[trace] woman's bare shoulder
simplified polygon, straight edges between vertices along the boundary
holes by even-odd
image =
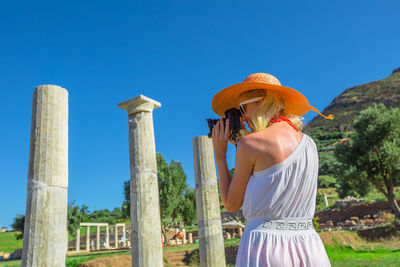
[[[276,143],[275,137],[271,135],[268,135],[268,133],[262,131],[262,132],[253,133],[246,136],[241,139],[238,146],[242,146],[252,150],[255,150],[264,149],[274,145],[274,143]]]

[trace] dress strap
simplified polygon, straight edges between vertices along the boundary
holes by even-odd
[[[277,116],[270,119],[270,122],[275,123],[283,121],[287,122],[290,126],[291,126],[297,131],[298,131],[297,127],[293,124],[293,122],[286,117],[285,116],[281,116],[277,115]]]

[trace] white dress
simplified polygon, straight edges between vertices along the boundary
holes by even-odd
[[[316,266],[320,267],[331,266],[321,239],[313,227],[312,220],[315,209],[318,169],[318,155],[315,143],[311,138],[303,133],[303,138],[292,154],[282,162],[269,168],[253,173],[248,183],[243,204],[243,214],[247,221],[246,227],[240,242],[236,262],[236,267],[253,267],[270,266],[275,267],[282,266],[286,267],[295,266]]]

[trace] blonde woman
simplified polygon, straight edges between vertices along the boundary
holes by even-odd
[[[221,197],[227,212],[235,212],[243,206],[243,214],[248,222],[241,240],[236,261],[236,267],[285,266],[331,266],[321,239],[313,227],[312,220],[315,209],[318,169],[318,156],[315,144],[311,138],[301,132],[302,124],[300,117],[311,109],[323,115],[308,103],[307,99],[299,92],[291,88],[282,86],[277,78],[269,74],[257,73],[249,76],[241,83],[225,88],[214,96],[212,103],[213,110],[223,118],[224,111],[234,107],[242,111],[242,121],[247,124],[251,131],[240,140],[237,146],[234,177],[230,177],[226,160],[227,145],[229,137],[229,120],[224,127],[221,119],[212,130],[213,145],[218,171]],[[327,119],[333,119],[330,114]]]

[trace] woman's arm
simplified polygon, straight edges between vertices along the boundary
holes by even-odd
[[[235,212],[242,206],[247,185],[254,166],[254,156],[249,145],[248,138],[244,137],[239,143],[237,148],[235,160],[235,173],[233,179],[231,180],[226,160],[227,144],[229,136],[229,120],[226,121],[226,128],[223,124],[221,119],[213,129],[212,134],[214,151],[217,165],[221,197],[226,210],[229,212]]]

